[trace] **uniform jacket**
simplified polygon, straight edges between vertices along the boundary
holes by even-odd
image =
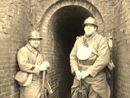
[[[20,70],[30,73],[33,73],[33,76],[31,85],[27,86],[28,87],[22,86],[20,88],[20,98],[39,98],[39,97],[41,93],[41,82],[39,81],[41,76],[40,73],[41,75],[40,70],[40,65],[42,64],[42,60],[40,59],[38,59],[38,61],[37,65],[35,65],[38,53],[40,54],[38,55],[41,55],[40,52],[31,47],[29,43],[28,44],[20,49],[17,54],[17,58]]]
[[[95,36],[94,42],[93,44],[93,48],[89,49],[93,52],[92,53],[88,59],[86,60],[79,60],[77,56],[77,52],[79,48],[80,43],[84,40],[84,36],[79,37],[76,41],[72,50],[70,54],[70,58],[71,72],[74,74],[75,71],[78,70],[82,71],[86,71],[91,75],[83,80],[85,81],[85,82],[89,84],[91,84],[92,88],[103,98],[109,98],[110,96],[110,89],[106,80],[106,75],[104,69],[107,65],[109,63],[110,57],[110,53],[107,42],[107,39],[96,33],[95,34],[95,35],[93,36],[89,38],[88,38],[86,43],[89,45],[92,45],[92,41],[91,41],[93,38]],[[72,88],[74,88],[78,86],[79,86],[79,85],[78,81],[79,82],[76,78],[75,76],[74,82],[72,86]]]

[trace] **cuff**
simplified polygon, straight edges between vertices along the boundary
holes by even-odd
[[[91,67],[93,66],[91,66],[85,71],[89,72],[87,73],[93,77],[95,77],[97,73],[96,72],[91,70]]]
[[[38,65],[33,66],[36,68],[33,69],[34,73],[36,73],[38,76],[40,71],[40,66]]]

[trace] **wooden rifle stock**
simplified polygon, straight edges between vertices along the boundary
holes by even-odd
[[[41,98],[44,98],[45,94],[44,90],[45,80],[45,73],[46,73],[44,69],[43,73],[42,86],[42,91]]]

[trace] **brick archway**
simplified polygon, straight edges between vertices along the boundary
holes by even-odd
[[[60,1],[55,3],[50,7],[48,9],[44,14],[42,20],[41,18],[41,23],[39,27],[43,37],[42,46],[42,51],[44,55],[49,62],[51,66],[51,67],[48,73],[49,81],[51,86],[55,92],[55,93],[52,98],[58,96],[58,98],[65,98],[69,92],[73,81],[73,76],[71,73],[70,65],[69,60],[69,55],[72,48],[74,44],[76,37],[84,34],[84,32],[82,32],[83,28],[82,29],[82,24],[85,18],[91,16],[95,17],[99,26],[99,33],[102,34],[103,34],[104,28],[104,23],[102,18],[99,12],[94,5],[93,5],[87,1],[64,1],[60,2]]]
[[[57,2],[50,6],[44,14],[41,20],[40,27],[40,31],[41,29],[42,33],[46,32],[48,28],[47,27],[49,21],[52,16],[55,12],[63,7],[68,6],[79,6],[84,8],[90,12],[95,18],[97,20],[97,24],[99,25],[98,31],[100,34],[104,34],[103,33],[105,29],[104,22],[102,17],[100,13],[96,7],[91,3],[88,1],[57,1]]]

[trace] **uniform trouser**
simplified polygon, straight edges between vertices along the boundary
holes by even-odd
[[[90,84],[85,84],[83,88],[82,86],[82,98],[101,98],[97,92],[95,92]],[[78,88],[74,90],[71,98],[79,98],[78,95],[79,88]]]
[[[94,91],[92,87],[90,86],[88,94],[86,98],[101,98],[98,93]]]

